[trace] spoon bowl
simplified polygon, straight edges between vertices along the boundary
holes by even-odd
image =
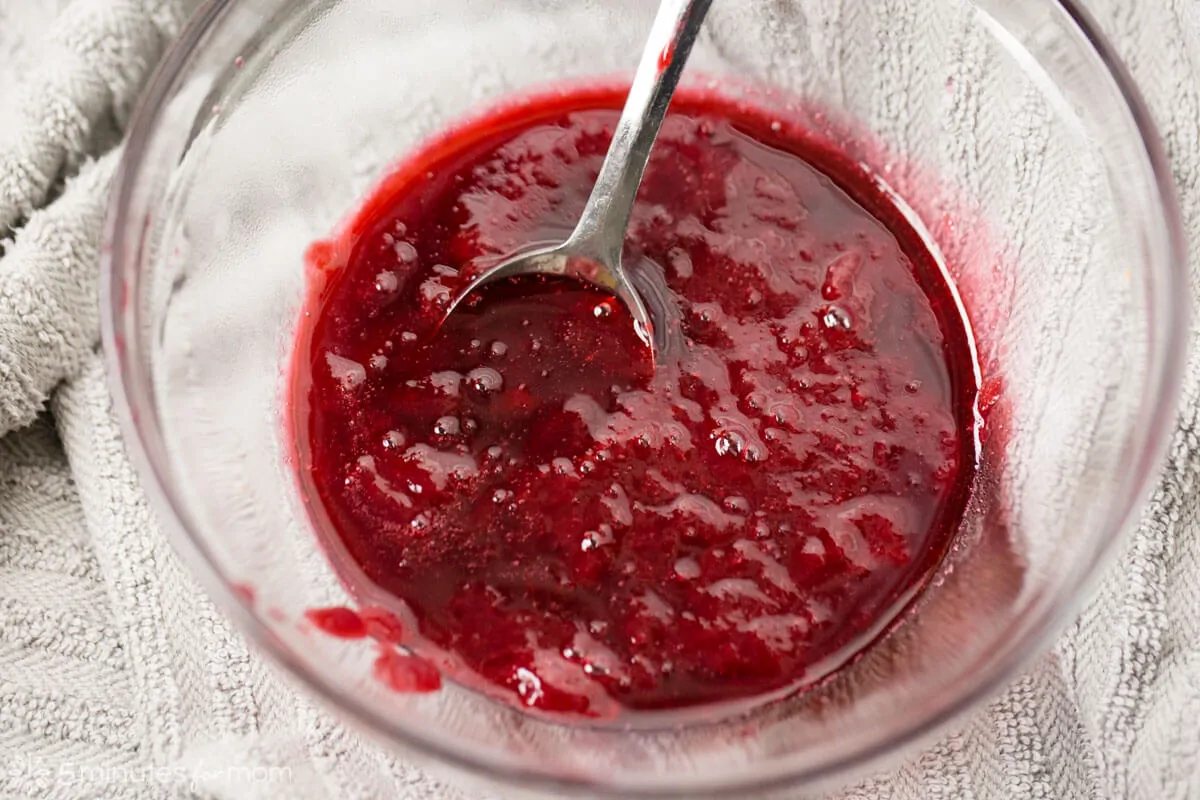
[[[447,317],[467,298],[489,283],[505,278],[527,275],[562,276],[578,280],[601,288],[618,298],[630,311],[638,337],[657,354],[664,350],[665,325],[655,326],[648,306],[622,266],[619,256],[612,262],[585,255],[585,250],[574,243],[573,238],[561,244],[541,247],[523,252],[487,269],[471,281],[453,300],[447,312]],[[656,340],[656,330],[664,332]]]
[[[657,362],[667,349],[668,324],[666,302],[647,303],[622,263],[621,255],[632,208],[651,151],[686,61],[713,0],[663,0],[659,7],[612,140],[591,193],[573,233],[562,243],[523,251],[487,268],[472,280],[450,303],[445,314],[449,315],[470,295],[495,280],[522,275],[565,276],[598,286],[618,298],[630,310],[638,336],[650,348]],[[644,288],[655,300],[665,298],[665,287],[652,285]],[[644,282],[662,284],[661,277],[647,270]]]

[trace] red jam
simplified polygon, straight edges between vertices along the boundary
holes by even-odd
[[[293,416],[301,481],[316,520],[377,588],[403,601],[405,645],[459,671],[453,677],[538,711],[597,716],[749,698],[812,683],[861,649],[900,611],[935,568],[958,524],[973,475],[975,373],[968,333],[938,262],[889,197],[861,168],[765,112],[713,96],[684,93],[676,97],[645,176],[628,234],[625,263],[662,270],[680,314],[685,345],[665,364],[653,365],[623,306],[599,290],[561,279],[524,278],[492,285],[441,323],[447,304],[473,274],[516,249],[565,237],[581,210],[611,136],[624,93],[617,88],[560,92],[509,107],[445,136],[397,168],[337,239],[311,248],[312,293],[296,354]],[[390,657],[377,670],[392,684],[429,688],[432,676]],[[363,635],[364,627],[340,618],[321,621]]]

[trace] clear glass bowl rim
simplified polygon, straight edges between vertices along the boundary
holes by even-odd
[[[165,103],[176,89],[192,54],[203,45],[211,27],[240,0],[206,0],[194,13],[153,74],[132,115],[108,205],[100,264],[101,339],[116,413],[130,457],[151,506],[173,546],[212,599],[260,651],[300,682],[313,696],[368,733],[470,773],[537,790],[620,797],[630,788],[604,785],[582,779],[565,779],[451,750],[386,717],[327,678],[310,670],[256,615],[218,567],[172,482],[157,416],[132,410],[152,408],[148,377],[136,351],[122,346],[126,331],[136,330],[137,303],[123,303],[124,275],[141,250],[142,225],[130,225],[134,192],[140,181],[147,145],[154,135]],[[732,792],[763,792],[833,780],[876,763],[897,750],[930,739],[958,718],[1003,690],[1021,668],[1043,653],[1074,614],[1148,497],[1172,432],[1186,364],[1190,306],[1186,237],[1169,161],[1148,108],[1129,71],[1079,0],[1052,0],[1075,23],[1114,82],[1139,133],[1153,177],[1166,237],[1159,244],[1166,257],[1148,267],[1156,287],[1150,301],[1152,341],[1140,406],[1143,412],[1130,438],[1135,453],[1115,514],[1078,579],[1062,593],[1070,601],[1042,609],[1042,615],[1022,630],[1023,644],[972,683],[956,685],[946,700],[821,763],[759,775],[752,770],[704,786],[670,787],[658,783],[636,789],[645,797],[718,798]]]

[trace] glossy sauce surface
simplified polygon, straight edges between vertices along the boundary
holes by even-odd
[[[403,601],[413,648],[450,654],[462,680],[532,709],[597,717],[750,697],[814,681],[865,645],[925,581],[945,550],[961,515],[973,473],[974,371],[970,344],[953,295],[934,258],[885,193],[861,169],[765,113],[721,98],[684,93],[676,98],[648,167],[629,230],[624,259],[636,269],[662,269],[686,341],[667,363],[653,366],[622,305],[595,289],[561,279],[519,279],[493,284],[440,324],[450,298],[483,266],[521,247],[566,237],[582,208],[610,138],[624,93],[608,89],[557,93],[508,107],[442,138],[396,168],[339,237],[310,248],[312,293],[297,349],[292,408],[301,481],[316,520],[377,587]]]

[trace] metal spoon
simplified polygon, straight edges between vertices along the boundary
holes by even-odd
[[[634,200],[653,145],[687,59],[712,0],[663,0],[659,7],[612,140],[591,193],[574,231],[563,243],[535,248],[508,258],[475,277],[448,307],[447,316],[470,294],[486,284],[505,277],[526,274],[562,275],[585,281],[609,291],[626,305],[633,317],[636,332],[658,358],[665,346],[666,325],[656,326],[645,301],[621,264],[621,254]]]

